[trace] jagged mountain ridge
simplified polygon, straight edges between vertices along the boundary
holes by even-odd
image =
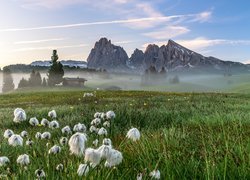
[[[133,70],[140,73],[151,66],[155,66],[158,71],[163,67],[169,71],[180,71],[190,69],[210,69],[218,71],[227,71],[230,69],[236,69],[244,71],[248,71],[249,68],[244,64],[238,62],[226,61],[221,60],[213,57],[205,57],[200,54],[186,48],[177,43],[172,40],[169,40],[167,45],[164,45],[160,47],[154,44],[149,45],[144,52],[138,49],[136,49],[130,58],[122,47],[113,45],[109,39],[105,38],[101,38],[95,45],[90,54],[87,60],[88,64],[88,68],[101,69],[101,68],[106,69],[110,71],[125,70]]]

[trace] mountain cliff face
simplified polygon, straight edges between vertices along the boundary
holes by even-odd
[[[129,59],[127,55],[122,47],[113,45],[110,40],[108,40],[105,38],[101,38],[95,45],[90,54],[87,60],[88,64],[88,68],[101,69],[106,69],[110,71],[125,70],[131,70],[135,72],[143,72],[150,67],[154,66],[158,72],[163,68],[169,71],[199,70],[202,71],[220,71],[223,73],[230,70],[235,69],[238,71],[248,71],[249,67],[248,66],[238,62],[225,61],[212,57],[205,57],[197,53],[182,46],[171,40],[169,40],[167,45],[159,46],[152,44],[148,45],[148,46],[144,52],[138,49],[136,49]]]
[[[144,59],[144,55],[143,51],[142,51],[138,49],[136,49],[131,56],[129,60],[129,66],[133,68],[134,69],[142,69],[143,67]]]
[[[126,62],[127,64],[128,57],[127,53],[125,51],[122,47],[113,45],[110,40],[109,40],[105,38],[101,38],[98,42],[96,42],[94,47],[91,51],[87,59],[87,62],[88,68],[97,69],[102,69],[111,70],[118,69],[116,70],[122,69],[126,69],[127,67]]]

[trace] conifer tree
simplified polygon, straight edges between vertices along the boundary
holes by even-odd
[[[58,59],[57,50],[53,50],[53,53],[51,59],[51,64],[50,68],[48,72],[48,84],[49,86],[53,86],[57,84],[60,84],[63,80],[64,73],[63,66],[59,61],[58,63]]]

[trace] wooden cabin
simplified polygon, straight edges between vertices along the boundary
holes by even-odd
[[[63,86],[78,87],[84,87],[84,84],[87,80],[84,78],[78,78],[80,77],[75,78],[71,78],[65,77],[67,78],[63,78]]]

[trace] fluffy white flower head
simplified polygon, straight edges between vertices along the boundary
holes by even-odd
[[[44,126],[49,126],[49,122],[50,123],[47,119],[43,118],[41,121],[41,125]]]
[[[39,122],[37,118],[35,117],[32,118],[31,117],[29,121],[30,125],[34,126],[38,126],[39,124]]]
[[[14,147],[17,146],[22,146],[23,144],[23,138],[19,135],[14,134],[14,135],[11,136],[8,140],[9,145],[14,146]]]
[[[108,156],[109,156],[112,149],[112,147],[108,145],[104,145],[100,146],[97,150],[99,152],[101,156],[101,158],[106,159],[104,158],[108,158]]]
[[[20,135],[23,137],[27,137],[28,136],[28,132],[26,131],[22,131]]]
[[[7,138],[11,137],[14,133],[12,130],[8,129],[6,130],[5,130],[4,134],[4,138],[9,139]]]
[[[54,129],[59,128],[59,124],[58,121],[54,120],[49,123],[49,128]]]
[[[65,126],[65,127],[61,129],[63,135],[64,134],[68,134],[66,135],[72,134],[71,128],[69,126]]]
[[[55,145],[49,149],[49,154],[56,154],[61,152],[61,147],[57,145]]]
[[[93,168],[99,164],[101,160],[101,155],[98,150],[96,150],[92,148],[87,148],[85,151],[85,159],[84,157],[85,163],[91,162],[90,163]]]
[[[159,170],[155,170],[151,172],[150,172],[149,176],[150,176],[155,179],[160,179],[160,171]]]
[[[111,167],[116,166],[122,162],[123,158],[122,153],[120,151],[113,149],[112,148],[107,158],[105,165],[107,167]]]
[[[86,132],[86,126],[83,124],[79,123],[75,125],[74,124],[73,131],[76,132]]]
[[[18,156],[17,161],[17,163],[21,165],[21,166],[25,166],[29,164],[30,163],[29,156],[27,154],[23,154],[23,155]]]
[[[95,119],[91,121],[91,125],[95,126],[99,126],[97,125],[101,124],[101,119],[99,118],[95,118]]]
[[[37,169],[35,172],[36,177],[40,179],[41,178],[46,176],[46,175],[43,169]]]
[[[137,128],[133,128],[131,129],[127,132],[127,133],[126,137],[133,140],[134,141],[136,141],[140,139],[140,133],[138,129]]]
[[[27,147],[28,146],[31,146],[35,143],[30,139],[29,138],[26,142]]]
[[[35,136],[36,139],[41,139],[42,138],[42,134],[39,132],[37,132]]]
[[[68,140],[66,137],[62,137],[60,140],[60,144],[63,146],[67,144]]]
[[[50,111],[48,112],[48,116],[53,119],[55,119],[57,116],[57,114],[55,110]]]
[[[45,132],[41,134],[41,139],[50,139],[51,137],[51,133],[49,132]]]
[[[85,144],[87,140],[87,138],[85,134],[77,132],[78,133],[76,133],[70,137],[69,141],[68,145],[69,143],[71,153],[76,155],[79,156],[83,155],[84,153],[85,148]]]
[[[57,171],[62,171],[64,167],[63,164],[58,164],[56,168]]]
[[[94,115],[94,118],[100,118],[101,117],[101,113],[100,112],[96,112]]]
[[[98,135],[102,136],[100,135],[103,135],[107,136],[107,130],[103,127],[99,129],[98,134]]]
[[[114,119],[116,115],[115,115],[114,111],[110,111],[106,112],[106,118],[109,119]]]
[[[20,108],[16,108],[18,109],[15,109],[14,113],[14,117],[13,121],[17,123],[18,123],[22,122],[26,120],[26,114],[24,110]]]
[[[107,145],[112,147],[112,143],[111,139],[107,138],[104,138],[103,141],[103,145]]]
[[[0,157],[0,167],[3,166],[4,166],[8,163],[10,162],[9,158],[5,156],[1,156],[3,157]]]

